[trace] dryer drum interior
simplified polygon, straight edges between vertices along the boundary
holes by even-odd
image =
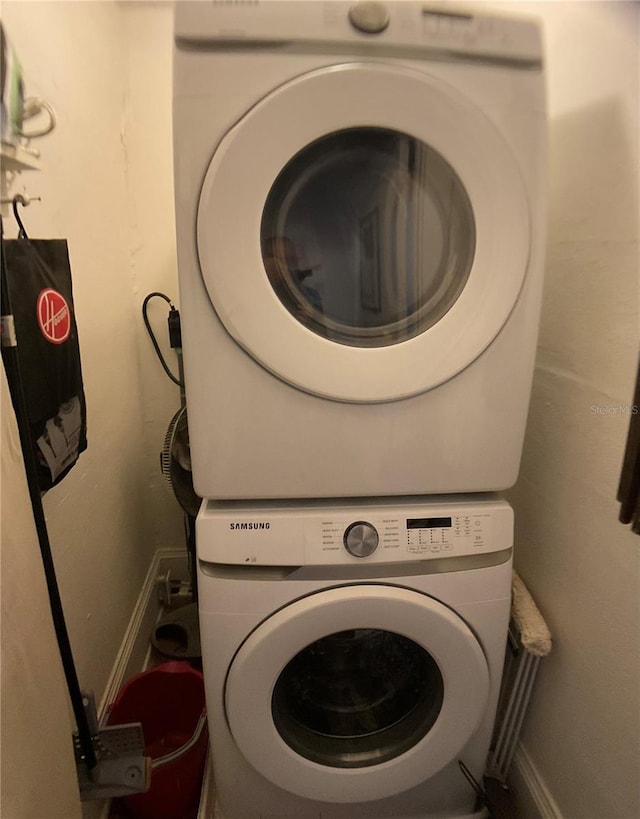
[[[352,629],[323,637],[298,653],[286,666],[279,677],[272,696],[272,711],[274,722],[281,736],[293,750],[312,761],[329,766],[348,768],[379,764],[403,753],[426,735],[439,715],[443,698],[443,678],[436,662],[426,650],[403,635],[377,629]]]
[[[453,305],[464,288],[472,266],[475,244],[475,223],[470,199],[454,169],[436,150],[410,135],[384,128],[362,127],[341,130],[324,136],[303,149],[283,168],[267,197],[261,223],[261,245],[266,272],[277,296],[290,313],[307,328],[338,343],[362,347],[378,347],[403,342],[434,326]]]

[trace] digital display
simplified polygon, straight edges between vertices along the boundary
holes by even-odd
[[[406,522],[407,529],[417,529],[440,528],[450,528],[452,525],[452,519],[449,517],[439,517],[437,518],[429,518],[407,519]]]

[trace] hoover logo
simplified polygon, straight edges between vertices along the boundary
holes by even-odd
[[[71,327],[71,320],[69,307],[64,297],[58,291],[48,288],[41,291],[38,297],[36,311],[40,329],[45,339],[54,344],[62,344],[69,338]]]
[[[266,530],[270,529],[270,522],[233,522],[228,525],[231,530]]]

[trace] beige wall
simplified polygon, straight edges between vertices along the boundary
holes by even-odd
[[[150,291],[162,291],[179,306],[173,198],[172,117],[172,50],[173,11],[171,2],[125,2],[120,5],[122,34],[127,53],[127,87],[124,109],[125,132],[124,147],[126,160],[131,256],[132,294],[139,366],[137,388],[142,398],[143,450],[142,470],[145,476],[145,493],[150,501],[148,527],[155,545],[179,547],[183,544],[182,521],[159,468],[159,454],[169,422],[180,405],[179,389],[164,374],[153,350],[140,316],[141,302]],[[168,364],[174,374],[178,373],[176,358],[167,341],[167,321],[168,305],[161,299],[153,299],[149,304],[149,317]]]
[[[547,3],[528,6],[546,23],[550,128],[550,230],[545,292],[536,372],[520,480],[510,497],[516,512],[516,564],[549,622],[555,639],[553,653],[542,665],[524,735],[524,746],[565,819],[629,819],[640,815],[638,779],[639,748],[638,593],[640,539],[617,521],[616,492],[629,417],[622,408],[630,406],[638,351],[638,218],[639,4],[626,3]]]
[[[11,189],[43,197],[22,213],[30,236],[68,238],[87,405],[89,447],[67,478],[43,498],[64,610],[81,684],[101,697],[152,555],[160,547],[184,548],[180,511],[159,474],[159,454],[167,425],[179,404],[179,391],[163,374],[143,329],[140,308],[145,293],[161,289],[177,300],[172,200],[170,108],[171,8],[156,7],[153,13],[111,2],[9,2],[2,4],[2,19],[23,66],[27,93],[45,98],[56,110],[58,124],[54,133],[40,141],[42,171],[22,174]],[[72,819],[76,773],[60,763],[71,749],[71,730],[51,632],[35,544],[30,544],[28,571],[14,534],[30,527],[29,509],[15,504],[3,488],[16,482],[16,466],[5,461],[5,427],[10,411],[3,419],[2,627],[12,628],[13,640],[2,644],[2,816],[13,819]],[[149,313],[162,343],[166,338],[166,306],[158,301]],[[16,598],[43,622],[40,633],[11,609]],[[12,217],[5,220],[7,236],[16,235]],[[167,349],[167,360],[175,367],[174,353]],[[34,746],[41,731],[48,742]],[[19,713],[23,731],[11,720]]]

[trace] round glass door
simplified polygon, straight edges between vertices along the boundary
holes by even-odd
[[[296,388],[332,400],[362,403],[394,401],[420,394],[452,378],[476,359],[501,331],[519,297],[528,267],[530,244],[529,205],[520,170],[501,132],[469,98],[426,74],[404,67],[364,62],[329,66],[297,77],[274,89],[246,112],[218,143],[204,178],[198,206],[196,236],[198,260],[212,308],[231,338],[266,370]]]
[[[401,754],[421,740],[436,721],[442,705],[444,680],[436,662],[425,649],[406,637],[385,630],[369,629],[353,629],[323,637],[298,653],[283,670],[275,686],[272,698],[273,720],[280,734],[292,749],[306,758],[324,765],[346,768],[361,767],[378,764]]]
[[[327,801],[366,801],[391,796],[425,781],[451,763],[480,725],[486,709],[490,685],[488,664],[477,638],[466,623],[447,606],[418,591],[373,582],[326,589],[289,603],[258,624],[237,650],[226,676],[224,699],[228,725],[238,749],[257,771],[280,787],[304,797]]]
[[[327,135],[299,152],[280,173],[267,198],[261,224],[261,245],[265,269],[276,294],[288,311],[309,330],[339,343],[362,347],[380,347],[405,341],[434,326],[453,305],[467,282],[475,248],[475,224],[470,200],[455,170],[433,148],[406,134],[382,128],[354,128]]]

